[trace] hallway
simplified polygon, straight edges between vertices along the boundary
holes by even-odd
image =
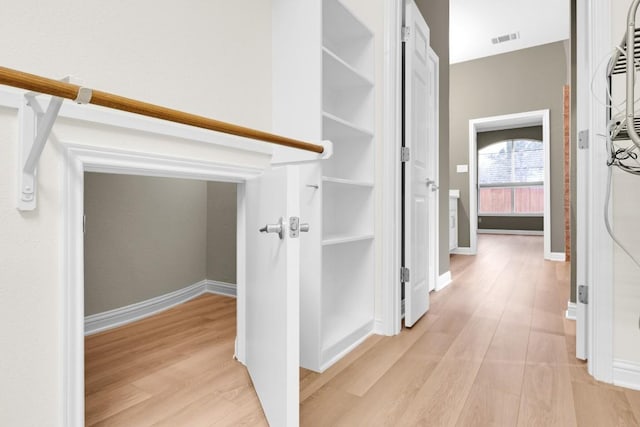
[[[640,426],[640,393],[595,382],[586,372],[586,365],[574,358],[575,323],[564,319],[568,290],[568,264],[542,261],[542,237],[480,235],[478,256],[452,256],[453,283],[441,292],[431,294],[431,310],[413,328],[393,337],[373,336],[322,375],[301,369],[301,426],[489,426]],[[266,425],[260,406],[244,366],[232,360],[235,332],[235,299],[207,294],[155,316],[86,339],[86,425],[176,425],[205,426]]]
[[[500,426],[530,425],[535,426],[640,426],[640,393],[595,382],[586,372],[586,364],[575,359],[575,322],[563,319],[569,292],[569,264],[543,261],[543,238],[536,236],[480,235],[477,257],[456,255],[450,260],[454,282],[442,292],[432,294],[431,310],[414,328],[394,337],[374,336],[336,365],[321,375],[304,371],[301,375],[301,426],[370,426],[374,425],[405,426],[419,425]]]

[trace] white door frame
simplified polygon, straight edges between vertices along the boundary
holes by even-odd
[[[614,381],[613,336],[613,300],[614,296],[613,243],[605,228],[603,213],[608,169],[606,165],[607,155],[601,135],[607,135],[607,110],[600,100],[605,98],[606,90],[605,68],[602,61],[612,51],[611,28],[611,0],[577,0],[577,7],[577,117],[577,130],[589,130],[589,149],[577,149],[577,269],[576,273],[577,285],[587,285],[589,297],[588,305],[577,302],[577,358],[588,358],[588,372],[598,380],[610,383]],[[620,36],[626,28],[620,27]]]
[[[376,320],[375,332],[384,335],[395,335],[401,332],[401,295],[400,274],[401,234],[400,226],[401,216],[401,174],[400,159],[401,121],[401,60],[401,32],[404,4],[403,0],[390,0],[385,2],[384,67],[384,76],[383,139],[382,185],[381,252],[381,294],[380,298],[381,318]]]
[[[550,132],[549,109],[525,112],[469,120],[469,202],[470,230],[470,247],[466,253],[477,255],[477,232],[478,212],[477,189],[477,133],[482,132],[542,125],[542,130],[544,157],[544,217],[543,221],[544,235],[544,258],[550,260],[559,260],[564,261],[564,253],[551,253],[550,200]]]
[[[439,162],[439,138],[440,132],[439,125],[440,85],[439,58],[433,49],[429,47],[428,52],[429,60],[433,62],[435,71],[434,85],[435,89],[434,98],[434,103],[436,107],[434,113],[434,119],[433,136],[436,142],[429,147],[431,156],[435,159],[433,174],[436,186],[436,191],[432,193],[433,199],[430,205],[430,220],[429,239],[430,239],[429,254],[434,253],[430,257],[430,290],[440,291],[443,288],[438,286],[440,275],[439,271],[440,255],[440,232],[439,227],[440,191],[439,187],[440,183],[439,176],[440,171]]]
[[[63,286],[61,300],[62,350],[61,354],[63,426],[84,426],[84,244],[83,229],[84,197],[84,172],[96,172],[234,182],[238,183],[238,219],[237,304],[237,342],[236,355],[240,361],[244,361],[245,267],[244,262],[245,240],[245,227],[243,219],[245,214],[244,183],[247,179],[258,176],[262,170],[256,168],[187,160],[176,157],[152,155],[100,147],[71,144],[62,142],[65,149],[63,173],[64,190]]]

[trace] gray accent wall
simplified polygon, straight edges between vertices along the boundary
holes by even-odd
[[[416,4],[424,17],[430,29],[431,46],[439,58],[439,179],[439,216],[440,220],[439,245],[439,274],[441,275],[449,271],[449,168],[450,144],[449,140],[450,118],[450,77],[449,54],[449,0],[416,0]]]
[[[232,183],[216,182],[207,182],[207,247],[206,251],[207,271],[207,279],[235,284],[236,280],[237,212],[237,197],[236,193],[237,185]]]
[[[85,208],[86,222],[85,245],[85,315],[95,314],[145,300],[180,289],[205,279],[206,267],[203,254],[206,249],[206,183],[201,181],[91,173],[85,173]]]
[[[564,41],[544,45],[471,61],[453,64],[450,70],[450,188],[460,189],[459,210],[459,247],[468,247],[470,243],[469,204],[469,173],[456,173],[456,164],[469,164],[468,146],[469,120],[493,116],[545,109],[550,109],[551,195],[551,252],[564,252],[563,175],[563,85],[567,83],[567,63]]]
[[[236,213],[235,184],[208,187],[207,182],[194,180],[94,173],[85,173],[85,203],[86,220],[85,245],[85,316],[118,308],[172,292],[206,279],[223,280],[235,283]],[[217,261],[210,263],[210,254],[216,254]],[[215,252],[208,251],[209,245],[215,245]],[[233,252],[232,256],[222,253],[226,251]]]

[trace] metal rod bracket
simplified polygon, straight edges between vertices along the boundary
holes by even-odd
[[[84,87],[80,87],[77,96],[74,101],[75,102],[79,104],[89,104],[93,95],[93,90],[90,88]]]
[[[19,113],[19,121],[20,125],[19,142],[20,146],[19,153],[19,170],[17,199],[17,208],[21,211],[31,211],[37,207],[37,170],[40,158],[65,98],[52,97],[45,112],[37,97],[37,93],[29,92],[24,95],[22,104]],[[66,77],[63,81],[68,82],[70,78]]]

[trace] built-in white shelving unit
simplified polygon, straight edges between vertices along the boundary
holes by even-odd
[[[322,128],[323,138],[334,142],[334,157],[323,163],[323,200],[322,309],[321,370],[373,330],[374,316],[374,128],[375,122],[373,33],[338,0],[324,0],[323,5],[323,77],[323,115]]]
[[[333,144],[333,156],[317,165],[301,166],[301,220],[311,224],[310,234],[302,236],[300,354],[302,367],[322,372],[374,331],[374,259],[375,123],[374,35],[364,23],[339,0],[319,0],[315,2],[301,2],[297,0],[274,0],[274,85],[274,131],[311,140],[330,140]]]

